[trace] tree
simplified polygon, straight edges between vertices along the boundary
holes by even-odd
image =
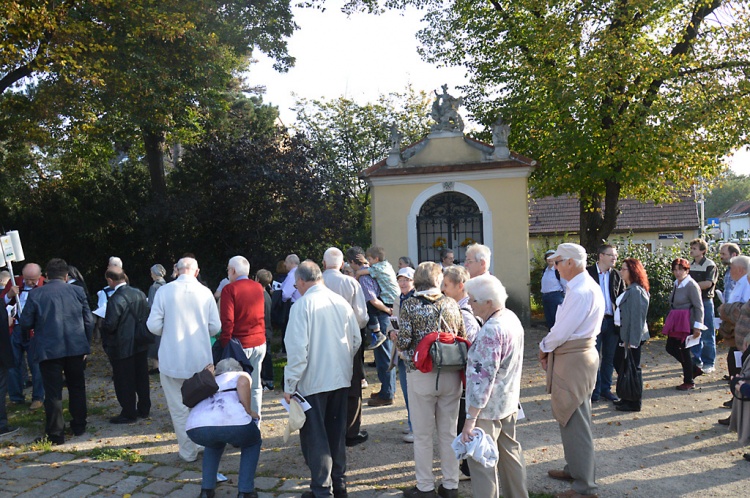
[[[26,91],[29,106],[37,98],[52,94],[64,128],[59,134],[67,138],[79,133],[86,134],[97,128],[129,147],[139,141],[149,166],[152,188],[159,195],[165,194],[164,147],[168,141],[180,142],[198,138],[202,121],[212,109],[226,107],[225,91],[236,73],[245,68],[253,49],[257,48],[276,59],[278,69],[283,70],[294,62],[287,53],[285,40],[295,29],[288,1],[204,0],[137,0],[116,4],[108,0],[88,0],[84,2],[41,0],[22,2],[11,0],[0,5],[0,15],[5,31],[0,39],[0,91],[5,102],[6,92],[17,91],[22,83],[36,91]]]
[[[403,145],[421,140],[429,131],[428,113],[432,99],[423,91],[416,91],[409,85],[404,92],[393,92],[386,95],[381,94],[374,103],[360,104],[351,99],[344,97],[328,100],[298,100],[295,107],[297,117],[296,130],[308,137],[312,145],[333,169],[331,178],[336,182],[329,187],[332,192],[339,192],[343,195],[347,217],[356,221],[346,243],[369,244],[370,236],[369,206],[370,202],[369,188],[366,182],[359,178],[359,173],[385,157],[390,147],[389,126],[395,124],[404,136]]]
[[[590,252],[616,228],[619,199],[624,196],[664,201],[691,186],[700,177],[711,180],[722,168],[720,159],[743,143],[750,119],[746,111],[749,99],[750,10],[747,1],[709,0],[606,0],[541,2],[537,0],[492,0],[483,4],[467,0],[445,3],[434,0],[387,0],[387,8],[414,4],[427,8],[428,26],[419,33],[426,60],[466,67],[471,81],[465,88],[467,106],[478,121],[489,125],[500,114],[512,120],[511,148],[538,160],[540,165],[531,178],[536,195],[578,194],[581,212],[580,239]],[[372,2],[355,0],[351,6],[376,9]]]
[[[750,177],[742,175],[737,175],[730,172],[721,179],[706,196],[705,203],[705,207],[706,217],[718,217],[738,202],[750,200]]]

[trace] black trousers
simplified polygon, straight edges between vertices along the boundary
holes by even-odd
[[[343,388],[333,391],[325,392],[305,396],[312,408],[305,412],[306,416],[306,421],[300,432],[301,449],[306,463],[311,473],[311,490],[316,498],[332,496],[332,490],[342,490],[346,488],[345,474],[346,470],[346,451],[345,442],[347,394],[349,388]]]
[[[621,375],[623,364],[625,357],[625,349],[618,344],[613,361],[614,363],[614,367],[619,377]],[[629,348],[629,352],[633,357],[634,361],[637,366],[637,371],[641,372],[641,360],[642,342],[638,348]],[[623,399],[622,404],[626,406],[641,409],[642,399]]]
[[[693,364],[690,349],[684,348],[684,341],[668,336],[666,344],[666,351],[681,363],[683,371],[683,382],[689,384],[693,384]]]
[[[145,417],[149,416],[151,405],[150,396],[147,351],[143,351],[126,358],[114,360],[110,360],[113,371],[114,386],[117,399],[122,409],[120,415],[134,419],[138,416]]]
[[[71,428],[75,434],[81,434],[86,430],[87,406],[83,355],[41,361],[39,364],[45,391],[44,405],[46,418],[46,434],[49,440],[60,445],[64,442],[64,424],[62,399],[63,377],[67,383],[69,398],[69,410],[71,417]]]
[[[361,329],[362,343],[353,360],[353,373],[351,383],[347,395],[347,409],[346,438],[349,439],[356,437],[359,433],[361,428],[362,402],[362,379],[364,379],[364,337],[365,329]]]

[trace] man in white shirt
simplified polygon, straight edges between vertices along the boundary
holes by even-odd
[[[750,300],[750,261],[750,257],[742,255],[733,257],[730,262],[728,271],[729,277],[734,284],[730,293],[724,293],[725,303],[720,306],[718,311],[723,320],[719,328],[719,334],[729,346],[727,357],[728,379],[740,373],[741,368],[736,363],[734,354],[737,350],[734,332],[735,326],[734,318],[740,316],[741,305]],[[722,404],[726,408],[731,408],[733,403],[733,397]],[[729,425],[729,417],[718,420],[721,425]],[[728,280],[725,276],[725,285]]]
[[[300,431],[301,447],[305,460],[311,472],[311,490],[302,494],[302,498],[311,498],[315,496],[333,496],[337,498],[346,496],[346,449],[345,444],[347,397],[352,378],[352,361],[361,344],[360,328],[353,309],[345,299],[326,287],[319,267],[311,261],[306,261],[297,267],[295,284],[301,295],[291,310],[285,340],[287,351],[287,364],[284,371],[284,397],[289,403],[293,393],[298,392],[305,397],[312,407],[305,412],[306,420]]]
[[[291,254],[286,257],[284,264],[287,271],[287,275],[282,284],[282,301],[284,302],[291,301],[292,304],[296,302],[301,296],[299,291],[295,287],[296,276],[295,276],[297,268],[300,263],[299,257],[295,254]]]
[[[562,278],[568,281],[565,298],[557,313],[555,325],[540,344],[539,358],[543,368],[547,373],[547,392],[551,394],[552,412],[560,427],[566,465],[563,470],[549,470],[548,475],[553,478],[572,482],[573,488],[555,497],[595,497],[598,486],[595,482],[595,461],[591,421],[591,404],[590,395],[595,385],[599,358],[595,343],[604,315],[604,297],[600,287],[585,271],[586,252],[579,244],[563,243],[551,256]]]
[[[369,318],[364,293],[358,281],[350,276],[345,275],[340,271],[344,261],[344,255],[338,248],[332,247],[325,251],[323,258],[325,270],[323,274],[323,281],[328,288],[345,299],[350,305],[356,316],[362,338]],[[365,442],[369,437],[366,430],[361,430],[362,398],[362,381],[364,373],[361,351],[358,351],[353,360],[353,373],[347,399],[347,419],[346,446],[354,446]]]
[[[468,246],[464,262],[464,266],[469,272],[471,278],[474,278],[485,274],[485,273],[489,274],[489,270],[491,258],[491,251],[489,247],[481,244],[473,244]]]
[[[199,269],[197,260],[187,257],[179,260],[176,266],[178,278],[174,281],[161,287],[155,296],[147,323],[147,327],[152,333],[161,337],[159,352],[160,379],[172,420],[179,447],[179,457],[188,462],[195,461],[201,448],[190,440],[185,429],[189,410],[182,402],[181,389],[183,382],[213,362],[210,338],[220,332],[221,324],[216,302],[211,291],[197,280]]]

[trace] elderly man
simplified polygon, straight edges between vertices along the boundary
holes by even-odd
[[[151,406],[147,355],[148,345],[136,343],[137,329],[149,316],[149,308],[146,295],[142,291],[126,284],[126,274],[118,267],[106,270],[105,277],[108,285],[115,290],[109,298],[105,317],[101,327],[103,347],[112,365],[114,386],[117,399],[121,407],[121,413],[109,419],[112,424],[124,424],[136,422],[138,416],[145,418],[149,416]]]
[[[299,257],[295,254],[290,254],[285,258],[284,265],[287,271],[287,275],[282,283],[282,301],[284,302],[291,301],[292,305],[301,297],[301,293],[295,287],[296,276],[295,276],[297,267],[300,263]]]
[[[311,406],[306,412],[306,421],[300,432],[301,447],[305,461],[311,472],[311,490],[302,494],[303,498],[334,496],[338,498],[347,496],[346,485],[346,456],[345,441],[347,404],[346,400],[352,377],[352,361],[361,344],[359,323],[351,306],[345,299],[326,287],[319,266],[307,260],[296,269],[296,284],[301,296],[291,310],[285,341],[288,358],[284,373],[284,398],[290,403],[292,393],[298,392],[305,397]]]
[[[34,361],[38,362],[44,386],[45,397],[44,402],[46,421],[46,438],[53,444],[65,443],[62,399],[63,377],[67,385],[71,420],[71,428],[75,436],[85,433],[87,421],[87,408],[84,363],[85,358],[90,352],[90,344],[93,327],[93,319],[85,293],[80,287],[67,284],[68,266],[63,259],[52,259],[47,263],[46,272],[48,280],[46,284],[30,292],[19,322],[21,330],[26,334],[34,330],[30,345]]]
[[[726,295],[726,302],[719,307],[719,315],[722,320],[718,333],[729,347],[727,358],[728,379],[740,372],[741,368],[736,363],[734,354],[742,344],[737,342],[736,334],[737,330],[736,326],[743,316],[747,316],[748,311],[744,305],[750,300],[750,282],[747,277],[750,272],[750,257],[742,255],[732,258],[729,271],[731,279],[734,283],[734,287],[730,294]],[[722,405],[726,408],[732,408],[734,396]],[[719,424],[729,425],[729,417],[719,420]],[[744,334],[745,327],[741,323],[739,329],[740,335]]]
[[[719,253],[722,264],[727,267],[723,278],[724,288],[723,292],[724,302],[728,302],[732,291],[737,282],[731,276],[731,270],[730,265],[732,258],[739,256],[741,252],[738,245],[730,242],[731,243],[725,243],[720,246]]]
[[[707,328],[701,332],[701,342],[691,349],[695,365],[705,373],[711,373],[715,371],[715,363],[716,349],[714,325],[714,307],[713,300],[718,276],[716,264],[705,255],[708,247],[703,239],[698,238],[690,241],[690,254],[693,259],[690,266],[690,277],[697,282],[700,287],[704,310],[704,324]]]
[[[227,274],[230,283],[222,289],[220,303],[220,315],[222,327],[220,342],[225,348],[231,339],[238,339],[252,367],[251,406],[256,413],[261,414],[262,398],[261,367],[266,352],[265,315],[265,304],[263,287],[256,281],[249,279],[250,264],[247,259],[241,256],[235,256],[228,261]]]
[[[605,307],[605,312],[601,327],[601,332],[597,335],[596,346],[601,355],[601,361],[595,386],[591,396],[591,402],[597,402],[601,397],[614,402],[620,400],[611,390],[614,367],[614,358],[619,340],[619,327],[615,326],[614,317],[617,297],[625,291],[625,286],[618,272],[613,268],[617,260],[617,251],[615,247],[609,244],[599,245],[596,263],[587,268],[589,275],[599,286],[604,299]]]
[[[323,274],[323,281],[328,288],[345,299],[350,305],[356,316],[362,338],[369,318],[363,290],[357,280],[340,272],[344,262],[344,255],[338,248],[332,247],[325,251],[323,258],[325,270]],[[364,378],[362,360],[363,355],[358,351],[353,360],[353,373],[347,399],[347,419],[346,446],[353,446],[365,442],[368,438],[367,430],[361,430],[362,398],[362,379]]]
[[[35,263],[27,263],[23,268],[21,276],[7,282],[3,291],[5,305],[13,307],[12,315],[14,320],[10,326],[11,338],[11,347],[15,365],[9,369],[8,395],[11,402],[15,404],[21,404],[25,403],[24,388],[24,382],[26,362],[31,373],[32,387],[32,398],[30,409],[36,410],[42,407],[42,402],[45,398],[42,378],[38,363],[32,360],[29,350],[29,337],[23,337],[21,330],[17,325],[31,290],[44,284],[41,267]],[[23,360],[26,353],[26,361]]]
[[[573,488],[555,497],[596,497],[594,446],[591,428],[591,413],[590,394],[594,387],[599,362],[596,341],[604,315],[604,299],[601,289],[585,272],[586,252],[580,245],[569,243],[559,244],[552,257],[561,276],[568,281],[566,296],[558,311],[555,325],[540,344],[539,358],[543,369],[547,371],[547,392],[551,394],[552,412],[560,427],[566,465],[563,470],[549,470],[548,475],[553,478],[572,482]]]
[[[211,337],[220,332],[221,324],[216,303],[210,290],[197,280],[199,269],[197,261],[192,258],[186,257],[179,260],[175,266],[178,276],[176,280],[161,287],[154,297],[154,302],[146,325],[152,333],[161,337],[159,352],[160,379],[172,420],[179,447],[179,457],[188,462],[195,461],[201,448],[189,439],[185,429],[189,410],[182,402],[181,389],[183,382],[213,362],[211,347]]]
[[[465,268],[469,271],[470,277],[473,278],[487,274],[489,275],[489,269],[491,258],[491,251],[489,247],[481,244],[473,244],[467,247],[464,264]]]

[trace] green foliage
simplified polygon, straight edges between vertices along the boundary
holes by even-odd
[[[738,202],[750,200],[750,177],[742,175],[737,175],[730,172],[717,182],[706,196],[705,201],[705,213],[707,218],[714,217],[718,217]]]
[[[750,117],[745,111],[750,100],[750,88],[746,74],[750,64],[750,9],[747,2],[678,0],[613,2],[608,0],[543,2],[531,0],[477,2],[466,0],[446,3],[438,0],[352,0],[347,7],[377,10],[380,4],[392,9],[412,4],[426,9],[427,26],[419,34],[426,61],[465,67],[471,82],[463,88],[468,108],[476,120],[488,126],[501,114],[512,121],[510,148],[540,161],[531,179],[539,195],[577,194],[582,204],[581,242],[590,252],[616,228],[619,200],[623,196],[663,201],[692,186],[699,176],[711,180],[723,167],[720,158],[745,143]]]
[[[416,91],[409,85],[403,93],[395,92],[380,96],[375,103],[359,104],[353,100],[343,97],[330,100],[298,100],[295,106],[297,117],[296,127],[298,132],[307,136],[312,145],[332,170],[332,174],[338,179],[336,187],[342,189],[346,202],[345,207],[347,218],[354,221],[354,225],[348,234],[347,243],[368,246],[370,239],[370,203],[369,188],[365,182],[358,177],[359,173],[385,157],[390,147],[389,126],[395,123],[403,135],[403,146],[422,139],[429,131],[428,113],[432,99],[423,91]]]
[[[141,455],[136,451],[125,448],[113,448],[106,447],[102,448],[95,448],[88,452],[88,457],[89,457],[95,460],[104,461],[122,461],[133,464],[143,461]]]

